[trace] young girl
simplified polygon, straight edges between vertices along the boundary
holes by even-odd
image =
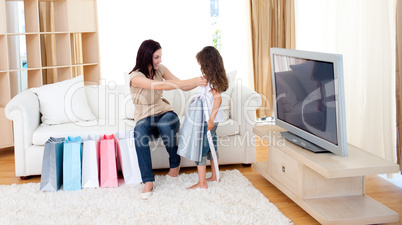
[[[211,155],[211,151],[209,147],[207,136],[207,130],[210,130],[213,140],[215,149],[217,152],[217,145],[216,130],[219,122],[223,122],[223,115],[220,109],[222,98],[220,93],[226,91],[228,87],[228,82],[222,58],[217,49],[211,46],[206,46],[196,56],[199,65],[204,78],[208,81],[208,85],[205,87],[200,87],[199,93],[206,97],[209,114],[209,120],[204,125],[204,132],[202,148],[202,161],[196,162],[199,180],[197,184],[193,185],[188,189],[203,188],[208,188],[207,181],[217,181],[215,163],[219,164],[219,162],[214,162]],[[206,159],[210,160],[212,175],[210,178],[206,179]]]

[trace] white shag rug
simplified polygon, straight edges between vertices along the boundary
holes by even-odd
[[[209,188],[203,189],[187,190],[186,188],[198,182],[198,177],[196,173],[188,174],[182,174],[174,180],[167,180],[165,176],[156,176],[153,196],[147,200],[142,200],[139,195],[143,188],[143,184],[127,185],[122,182],[117,188],[107,188],[85,189],[78,191],[43,192],[39,190],[40,184],[36,183],[17,185],[0,185],[0,224],[175,224],[265,224],[292,224],[292,222],[279,211],[277,207],[273,204],[260,192],[237,170],[221,171],[221,182],[208,182]]]

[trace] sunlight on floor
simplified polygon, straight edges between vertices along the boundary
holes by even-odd
[[[379,174],[379,176],[388,181],[394,184],[400,188],[402,188],[402,175],[398,173],[394,173],[396,174]]]

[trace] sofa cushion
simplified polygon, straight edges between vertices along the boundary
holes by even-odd
[[[224,122],[219,123],[218,127],[216,131],[218,137],[229,136],[237,135],[240,134],[240,129],[239,125],[236,120],[231,119],[229,119]]]
[[[230,117],[230,103],[233,89],[235,84],[235,80],[237,73],[236,69],[235,71],[232,71],[226,74],[228,79],[229,85],[227,90],[221,94],[222,99],[221,108],[223,112],[223,121],[225,121],[229,119]]]
[[[44,145],[50,137],[61,137],[76,136],[80,136],[85,139],[89,135],[95,135],[114,134],[120,131],[134,130],[134,121],[129,119],[121,119],[116,122],[114,121],[109,121],[101,120],[94,122],[68,123],[56,125],[49,126],[45,125],[41,125],[37,127],[33,133],[32,141],[34,145]],[[218,137],[235,135],[239,134],[239,126],[237,122],[231,119],[219,124],[217,131],[217,135]],[[181,120],[185,120],[182,117]]]
[[[120,119],[134,119],[134,114],[135,106],[134,106],[130,92],[130,84],[129,86],[130,80],[130,76],[126,71],[124,74],[125,81],[124,86],[124,98],[120,105],[121,106],[119,110],[120,111],[119,116]]]
[[[120,130],[129,130],[133,129],[132,123],[131,125],[129,121],[123,120],[119,120],[116,124],[116,122],[100,120],[99,121],[84,123],[67,123],[49,126],[43,125],[38,126],[33,133],[32,141],[34,145],[44,145],[47,140],[51,137],[57,137],[80,136],[85,139],[89,135],[95,135],[114,134]]]
[[[95,120],[96,118],[91,111],[88,105],[86,94],[84,87],[83,77],[82,75],[71,79],[52,84],[45,85],[41,87],[30,89],[37,94],[40,104],[40,111],[42,115],[41,119],[43,123],[52,125],[80,121],[84,121]]]

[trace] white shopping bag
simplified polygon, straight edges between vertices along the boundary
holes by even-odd
[[[217,160],[216,149],[215,149],[212,137],[210,130],[207,130],[207,137],[209,145],[213,160],[214,160],[214,165],[216,172],[217,181],[219,181],[220,180],[219,165]],[[208,121],[209,119],[209,112],[207,107],[204,106],[209,106],[205,101],[205,99],[203,99],[204,105],[203,109],[205,121]]]
[[[214,165],[216,173],[217,181],[221,180],[220,179],[219,166],[217,162],[218,162],[217,160],[216,149],[215,149],[212,137],[210,130],[208,130],[207,133],[208,142],[210,147],[210,152],[211,150],[212,157],[214,161]]]
[[[83,145],[82,168],[82,188],[94,188],[99,187],[99,136],[95,136],[89,135],[87,139],[83,141]]]
[[[118,140],[117,143],[118,158],[120,162],[121,167],[125,183],[126,184],[137,184],[142,182],[141,175],[138,163],[137,155],[134,142],[134,137],[133,130],[129,131],[119,132],[115,135]]]

